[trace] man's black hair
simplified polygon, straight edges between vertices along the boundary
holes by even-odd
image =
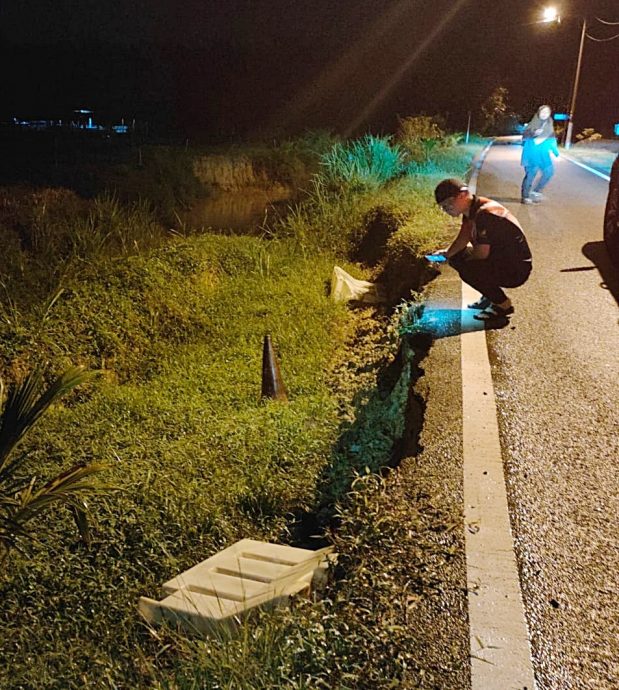
[[[447,199],[457,196],[461,191],[468,191],[468,185],[462,181],[455,178],[449,178],[440,182],[435,189],[435,196],[436,202],[440,204]]]

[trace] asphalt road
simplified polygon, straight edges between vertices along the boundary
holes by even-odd
[[[520,205],[520,146],[493,146],[483,165],[477,188],[479,194],[493,197],[508,206],[520,220],[533,250],[533,274],[525,286],[509,292],[516,310],[508,327],[487,334],[496,398],[514,536],[538,687],[542,690],[616,690],[619,686],[619,270],[611,268],[602,243],[603,211],[609,183],[561,158],[542,204],[529,206]]]

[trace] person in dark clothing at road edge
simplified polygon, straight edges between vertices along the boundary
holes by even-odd
[[[529,278],[532,268],[532,256],[524,233],[518,221],[513,214],[496,201],[472,194],[464,182],[452,178],[441,181],[435,189],[435,199],[442,210],[452,217],[462,216],[460,231],[449,247],[441,252],[458,273],[463,281],[481,293],[481,299],[468,307],[479,311],[475,318],[486,321],[495,318],[508,316],[515,311],[511,301],[502,288],[512,288],[522,286]]]

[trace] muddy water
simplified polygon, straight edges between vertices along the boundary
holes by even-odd
[[[188,230],[215,230],[236,233],[258,233],[265,225],[286,214],[293,199],[293,194],[292,190],[281,188],[272,190],[254,189],[249,188],[240,191],[220,192],[200,200],[190,209],[180,214],[181,219],[186,226]]]

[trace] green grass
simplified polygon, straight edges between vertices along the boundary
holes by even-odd
[[[161,690],[214,690],[219,687],[240,690],[266,690],[271,688],[308,689],[411,688],[462,687],[462,669],[468,666],[468,649],[454,648],[448,663],[438,669],[425,662],[423,646],[418,643],[424,632],[416,629],[416,608],[424,598],[440,601],[443,596],[440,567],[454,557],[455,539],[460,524],[454,524],[432,504],[432,496],[420,495],[411,481],[397,475],[388,480],[369,474],[358,477],[350,493],[334,545],[340,555],[339,579],[330,583],[318,601],[298,600],[292,609],[272,612],[257,612],[242,625],[236,634],[221,634],[205,639],[192,639],[170,632],[160,640],[193,662],[182,666],[145,665],[145,672],[152,674],[154,688]]]
[[[382,600],[380,621],[358,615],[354,592],[365,569],[378,570],[373,548],[382,531],[364,519],[389,497],[381,490],[348,494],[356,474],[380,471],[401,434],[411,368],[404,366],[399,384],[376,385],[398,346],[385,321],[368,328],[366,312],[354,312],[329,300],[326,289],[335,262],[359,277],[371,278],[394,262],[419,261],[418,254],[438,242],[446,228],[433,203],[432,188],[441,177],[465,174],[471,150],[446,153],[441,164],[375,188],[358,190],[317,180],[308,200],[263,238],[205,235],[160,242],[132,241],[159,229],[147,210],[128,209],[109,199],[85,206],[72,196],[50,206],[49,199],[12,208],[21,225],[3,220],[8,242],[1,270],[6,297],[0,321],[1,375],[11,381],[43,359],[58,371],[70,362],[104,371],[99,383],[75,392],[52,410],[29,445],[29,470],[46,476],[77,462],[101,461],[109,465],[103,480],[116,488],[111,495],[92,500],[93,544],[88,550],[76,540],[70,514],[59,511],[39,545],[11,557],[0,576],[0,686],[34,688],[330,687],[327,674],[341,668],[337,687],[360,687],[361,678],[402,678],[403,660],[388,654],[388,599]],[[150,630],[141,622],[136,608],[139,595],[157,596],[162,582],[237,539],[248,537],[285,542],[292,538],[296,515],[332,516],[339,509],[341,526],[334,537],[344,561],[343,579],[324,602],[283,613],[261,614],[232,639],[191,641],[165,628]],[[371,271],[349,260],[378,207],[398,221],[379,265]],[[263,334],[271,333],[289,395],[289,404],[259,401]],[[21,232],[42,229],[37,250],[14,239]],[[373,639],[380,639],[361,666],[354,661],[355,649]],[[377,625],[375,636],[362,631],[368,625]],[[95,236],[86,242],[85,227]]]
[[[38,186],[72,190],[84,198],[93,199],[98,196],[108,195],[126,204],[147,205],[156,215],[157,219],[169,228],[177,224],[177,211],[190,207],[211,191],[202,184],[193,172],[196,159],[212,155],[228,158],[232,166],[239,157],[250,162],[262,184],[268,185],[277,184],[296,188],[305,185],[312,174],[318,170],[320,157],[337,139],[327,132],[309,132],[301,137],[277,141],[247,143],[241,146],[178,146],[146,143],[123,137],[105,141],[97,136],[75,137],[40,136],[34,137],[28,135],[6,142],[0,173],[2,184],[30,183]]]
[[[319,171],[322,157],[337,144],[337,137],[325,131],[309,131],[303,136],[292,139],[286,139],[267,142],[259,142],[223,149],[219,152],[232,157],[239,155],[251,159],[253,165],[258,172],[263,172],[270,181],[297,188],[306,186],[312,175]]]
[[[89,660],[94,645],[107,674],[130,677],[131,688],[140,684],[132,669],[135,645],[149,649],[149,639],[134,609],[139,594],[156,594],[160,583],[228,542],[247,536],[276,539],[285,533],[288,512],[306,509],[315,502],[316,478],[324,468],[337,435],[337,417],[327,385],[327,371],[346,334],[347,314],[326,297],[323,284],[333,267],[329,256],[309,262],[290,253],[285,242],[265,249],[251,238],[205,237],[170,247],[149,257],[117,262],[115,276],[86,282],[58,303],[44,335],[52,357],[51,343],[65,347],[73,335],[73,355],[94,365],[107,335],[107,354],[122,385],[109,380],[90,392],[85,401],[56,408],[42,426],[42,438],[32,450],[30,465],[45,473],[65,464],[97,458],[112,466],[104,479],[119,489],[113,497],[96,505],[94,546],[89,552],[61,550],[50,560],[40,551],[27,561],[18,556],[9,564],[14,578],[1,584],[5,602],[1,624],[11,641],[2,653],[36,655],[41,668],[22,671],[39,687],[80,687],[85,677],[93,688],[99,673]],[[270,332],[279,351],[282,371],[291,397],[288,405],[259,402],[263,333]],[[161,296],[185,310],[176,315],[162,317],[156,337],[147,329],[150,316],[144,304]],[[47,549],[62,538],[70,543],[68,516],[55,524]],[[49,615],[63,621],[59,631],[44,636],[39,625],[50,625]],[[171,265],[178,271],[176,285],[170,279]],[[156,362],[146,376],[144,362]],[[58,657],[59,644],[70,647]],[[267,251],[270,268],[263,268]]]

